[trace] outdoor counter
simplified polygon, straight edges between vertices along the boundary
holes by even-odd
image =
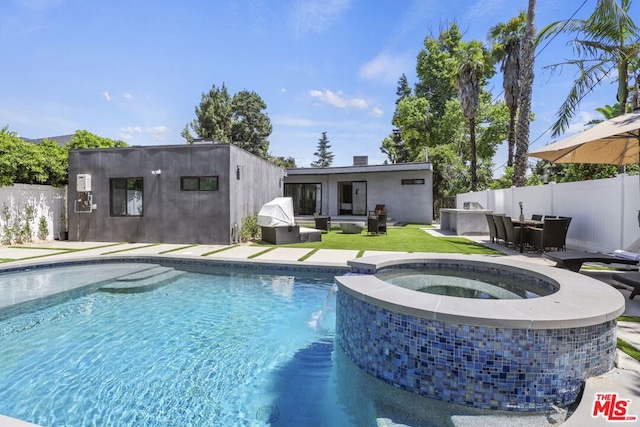
[[[457,235],[478,235],[489,234],[488,226],[485,215],[492,212],[491,210],[475,209],[462,209],[444,208],[440,210],[440,229],[455,231]]]

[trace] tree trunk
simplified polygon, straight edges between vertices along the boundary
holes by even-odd
[[[509,167],[513,166],[514,154],[515,143],[516,135],[516,125],[517,105],[510,108],[510,115],[508,137],[508,153],[507,166]]]
[[[470,132],[470,155],[471,183],[471,191],[477,191],[477,185],[478,181],[477,176],[477,163],[476,142],[475,121],[475,117],[471,117],[469,120]]]
[[[521,79],[520,110],[516,132],[516,150],[513,183],[514,186],[519,187],[523,186],[526,182],[527,159],[530,129],[530,120],[532,93],[532,89],[534,76],[533,68],[534,64],[534,36],[535,30],[534,26],[535,10],[536,0],[529,0],[528,4],[527,19],[525,38],[523,42],[522,69]]]

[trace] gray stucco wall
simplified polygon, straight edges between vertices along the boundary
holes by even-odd
[[[339,215],[338,203],[339,199],[338,188],[338,182],[361,181],[367,182],[367,210],[373,210],[377,204],[385,204],[390,217],[397,221],[409,223],[431,224],[433,220],[433,188],[432,170],[422,165],[412,170],[401,170],[412,165],[401,165],[369,166],[355,168],[297,169],[290,169],[285,183],[322,183],[322,212],[328,215],[335,216]],[[402,179],[424,179],[424,185],[402,185]]]
[[[284,173],[283,169],[229,144],[178,145],[108,149],[73,150],[69,152],[69,236],[70,240],[221,244],[232,243],[232,229],[234,222],[241,224],[241,219],[249,213],[256,213],[265,202],[281,195],[283,191],[278,191],[279,179]],[[114,217],[110,215],[109,184],[111,178],[143,178],[143,217]],[[92,178],[92,197],[97,209],[90,213],[74,213],[74,200],[77,193],[76,174],[90,174]],[[218,176],[219,191],[181,191],[180,186],[182,176]],[[240,180],[236,176],[236,165],[242,165]],[[160,174],[152,174],[153,170],[161,170]]]

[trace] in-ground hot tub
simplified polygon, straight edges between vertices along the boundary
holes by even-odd
[[[435,399],[486,409],[549,412],[554,406],[565,407],[577,399],[586,378],[599,375],[612,369],[616,358],[616,319],[624,310],[624,298],[618,291],[594,279],[561,269],[516,261],[478,256],[435,254],[431,256],[409,254],[400,256],[381,255],[349,261],[354,275],[338,277],[336,338],[349,358],[366,372],[394,386]],[[418,269],[422,271],[450,269],[507,279],[510,285],[522,283],[543,293],[533,295],[509,287],[508,294],[522,294],[524,298],[505,298],[477,299],[421,292],[385,282],[373,274],[390,268],[399,269]]]

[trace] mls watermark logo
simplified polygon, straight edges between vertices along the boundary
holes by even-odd
[[[592,413],[592,417],[596,418],[602,416],[605,420],[615,422],[626,422],[637,421],[637,415],[632,415],[628,414],[628,411],[631,401],[630,399],[619,399],[617,393],[596,393]]]

